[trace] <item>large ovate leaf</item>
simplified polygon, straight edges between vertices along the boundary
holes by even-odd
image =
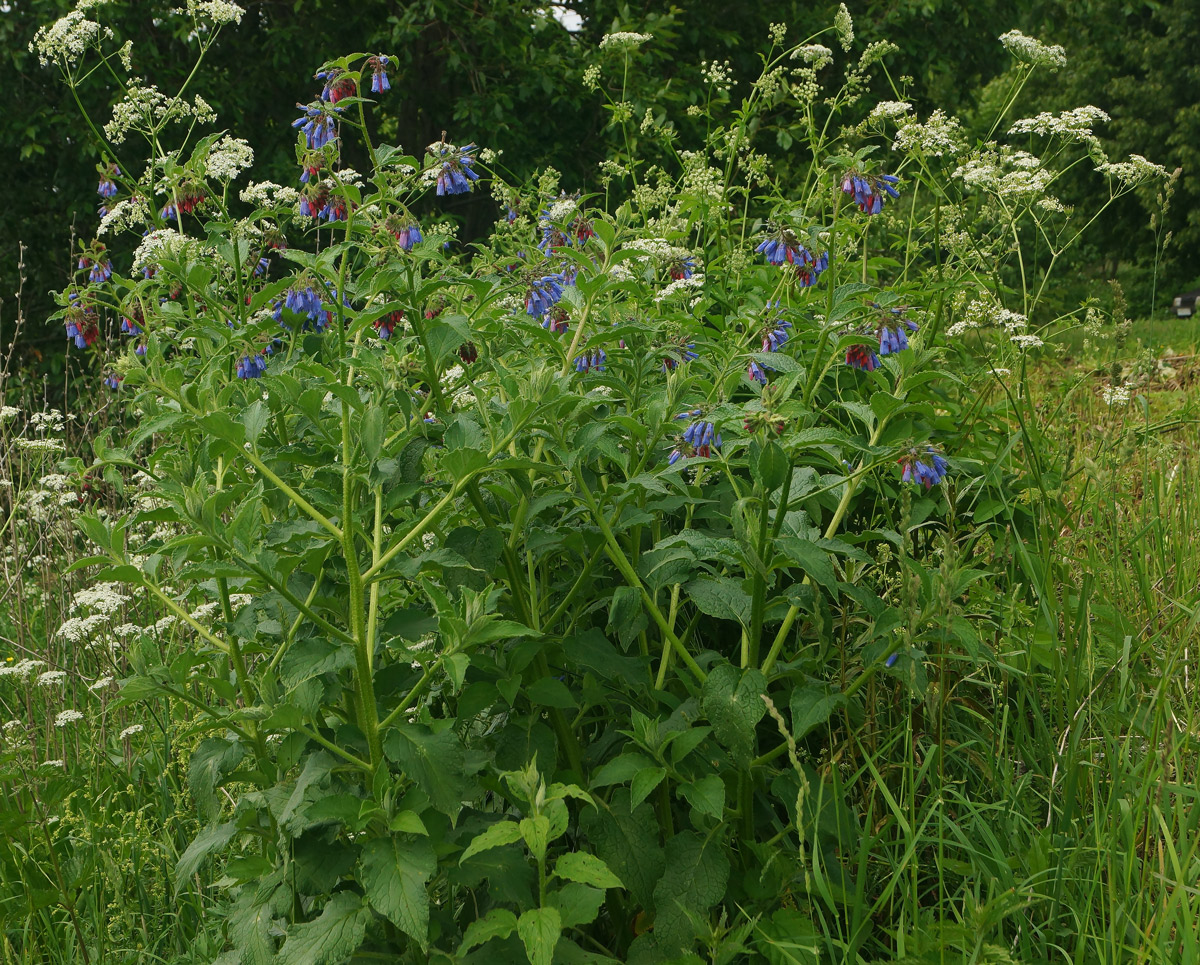
[[[429,900],[425,885],[435,872],[437,861],[431,844],[426,838],[404,839],[394,836],[387,838],[378,838],[364,846],[360,859],[360,879],[371,907],[384,915],[425,950],[428,944]]]
[[[656,911],[655,932],[658,943],[665,949],[681,952],[690,950],[696,937],[695,919],[707,920],[708,911],[723,898],[730,874],[730,863],[721,838],[716,833],[706,836],[690,831],[677,834],[668,841],[665,851],[665,870],[653,892]]]
[[[531,965],[551,965],[553,954],[562,930],[561,918],[557,909],[551,906],[527,911],[520,916],[517,923],[517,931],[529,957]]]
[[[454,730],[446,729],[436,732],[422,724],[398,724],[388,730],[383,739],[384,751],[388,758],[400,766],[404,773],[424,791],[438,810],[453,815],[460,810],[466,786],[464,771],[464,749]]]
[[[360,896],[352,892],[342,891],[334,895],[326,904],[317,918],[310,922],[293,925],[288,929],[287,937],[277,956],[277,965],[337,965],[361,945],[372,912]]]
[[[748,766],[754,747],[754,727],[767,711],[761,696],[766,693],[766,679],[758,669],[741,670],[726,663],[713,668],[704,684],[701,702],[701,709],[712,725],[715,736],[730,752],[738,766]]]

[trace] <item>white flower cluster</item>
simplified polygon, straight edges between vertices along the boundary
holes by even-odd
[[[46,666],[44,661],[33,659],[23,659],[15,663],[0,666],[0,677],[12,676],[20,680],[28,679],[39,668]]]
[[[1106,405],[1110,407],[1126,407],[1130,401],[1131,397],[1129,390],[1126,386],[1106,386],[1103,391],[1103,400]]]
[[[877,123],[892,119],[906,117],[913,109],[911,103],[904,101],[879,101],[868,115],[868,120]]]
[[[592,64],[585,69],[582,76],[582,82],[586,89],[590,90],[594,90],[598,88],[601,74],[601,70],[600,66],[596,64]]]
[[[53,61],[64,67],[73,66],[87,49],[98,44],[101,38],[107,39],[113,37],[112,30],[84,17],[84,11],[97,4],[82,4],[50,26],[40,27],[28,49],[38,55],[40,64],[44,66]]]
[[[940,157],[945,154],[956,154],[963,147],[963,137],[960,123],[957,118],[946,114],[942,109],[936,109],[924,123],[911,119],[901,122],[892,149],[909,154],[918,153],[930,157]]]
[[[72,613],[81,608],[89,608],[101,614],[110,615],[119,611],[131,599],[119,591],[120,584],[112,582],[104,582],[79,591],[72,597],[71,608]]]
[[[83,715],[80,711],[73,709],[66,709],[58,713],[55,718],[55,726],[59,728],[65,727],[69,724],[83,719]]]
[[[110,232],[115,233],[128,229],[137,229],[143,227],[150,218],[149,208],[144,197],[137,195],[116,202],[101,219],[97,232],[98,237]]]
[[[59,685],[64,681],[67,675],[65,671],[57,670],[43,672],[37,679],[37,687],[46,688]]]
[[[869,44],[863,52],[859,59],[858,68],[861,71],[880,61],[885,57],[900,50],[897,44],[887,40],[878,40]]]
[[[1149,161],[1141,155],[1133,154],[1126,162],[1105,162],[1096,167],[1096,171],[1114,179],[1127,187],[1133,187],[1151,180],[1168,177],[1168,173],[1164,166]]]
[[[791,60],[802,60],[814,70],[819,70],[833,62],[833,52],[830,48],[820,44],[809,44],[797,47],[791,54]]]
[[[946,332],[947,337],[957,337],[970,330],[982,328],[1003,328],[1011,334],[1023,331],[1027,325],[1027,318],[1023,315],[1004,308],[993,302],[975,299],[965,307],[962,317],[949,327]]]
[[[1013,334],[1009,340],[1023,350],[1042,347],[1044,343],[1042,339],[1036,335],[1028,334]]]
[[[843,50],[848,51],[853,43],[854,37],[853,19],[845,3],[841,3],[834,19],[834,27]]]
[[[652,34],[631,32],[616,32],[602,36],[599,49],[612,49],[627,50],[636,48],[652,39]]]
[[[226,181],[234,179],[244,170],[248,169],[254,162],[254,152],[248,143],[243,139],[225,135],[213,145],[206,160],[207,175],[218,180]]]
[[[14,420],[20,413],[20,410],[11,406],[5,405],[0,408],[0,422],[6,422]]]
[[[1033,66],[1044,66],[1055,71],[1066,64],[1066,56],[1064,48],[1059,45],[1047,45],[1036,39],[1025,35],[1020,31],[1015,29],[1002,34],[999,39],[1003,45],[1017,61]]]
[[[172,12],[180,14],[185,14],[209,21],[218,26],[230,23],[240,24],[245,12],[244,8],[227,0],[187,0],[187,5],[185,9],[177,9]]]
[[[60,626],[57,635],[72,643],[83,643],[89,641],[94,635],[96,631],[108,623],[108,617],[103,614],[95,614],[84,617],[74,617],[67,620]]]
[[[65,417],[60,410],[52,408],[43,412],[34,412],[30,418],[30,425],[40,434],[62,432],[65,427]]]
[[[701,68],[701,73],[705,82],[710,85],[718,92],[728,93],[731,89],[733,84],[733,77],[731,63],[728,59],[723,62],[713,61],[702,61]]]
[[[240,193],[240,200],[257,208],[292,207],[299,202],[299,191],[289,186],[284,186],[268,181],[263,182],[251,182]]]
[[[771,23],[769,26],[769,36],[772,43],[776,45],[782,45],[786,37],[788,27],[786,23]]]
[[[654,296],[655,303],[661,303],[680,294],[685,294],[691,291],[702,287],[704,283],[704,274],[695,272],[690,278],[683,278],[673,281]]]
[[[124,98],[113,107],[112,118],[103,128],[105,134],[113,144],[121,144],[131,131],[150,133],[159,130],[169,121],[180,121],[193,116],[198,123],[209,123],[217,117],[210,105],[197,95],[191,105],[181,98],[170,98],[153,85],[143,85],[140,78],[131,78]]]
[[[961,179],[966,186],[991,193],[1001,198],[1030,201],[1043,194],[1054,178],[1053,172],[1043,168],[1040,159],[1024,151],[1013,151],[1006,147],[999,150],[987,148],[955,169],[954,177]]]
[[[133,268],[139,270],[158,263],[164,257],[175,259],[180,257],[188,248],[194,244],[193,240],[171,228],[165,228],[149,232],[134,253]]]
[[[124,740],[143,732],[144,728],[143,724],[132,724],[121,731],[119,737]]]
[[[35,439],[21,438],[14,441],[18,449],[31,452],[51,453],[65,451],[65,446],[60,440],[52,439]]]
[[[1090,105],[1061,112],[1056,115],[1049,112],[1043,112],[1034,117],[1017,120],[1009,130],[1009,134],[1035,134],[1043,136],[1056,136],[1068,140],[1091,144],[1097,144],[1097,139],[1091,130],[1096,123],[1109,121],[1110,117],[1105,111]]]
[[[724,172],[709,165],[706,155],[702,152],[683,151],[680,155],[684,170],[681,187],[682,191],[694,194],[711,201],[719,201],[723,195]]]

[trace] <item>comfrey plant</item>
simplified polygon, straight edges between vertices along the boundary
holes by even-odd
[[[901,239],[927,229],[917,192],[947,189],[917,153],[877,157],[860,129],[834,122],[858,103],[879,48],[850,61],[840,90],[819,96],[834,53],[812,37],[790,46],[780,25],[760,76],[732,108],[737,82],[725,65],[706,64],[697,109],[710,128],[673,175],[622,155],[607,166],[609,208],[563,190],[552,170],[523,185],[490,183],[502,205],[494,233],[467,258],[447,251],[437,199],[482,188],[490,154],[449,131],[417,157],[373,140],[368,110],[386,112],[392,57],[361,53],[319,66],[312,101],[298,108],[295,186],[255,183],[234,191],[253,158],[245,141],[193,129],[212,120],[200,106],[131,81],[101,138],[105,246],[87,248],[60,315],[78,350],[106,356],[131,422],[124,438],[98,438],[95,459],[113,477],[140,466],[161,502],[151,511],[80,519],[103,579],[136,587],[175,617],[182,649],[150,646],[122,686],[126,701],[165,695],[198,738],[188,772],[203,829],[177,862],[176,887],[220,890],[228,962],[339,962],[353,955],[402,961],[674,961],[789,945],[808,916],[835,920],[839,956],[885,950],[852,897],[926,886],[872,877],[865,799],[828,755],[856,755],[847,725],[875,712],[878,693],[925,694],[929,650],[978,645],[948,549],[940,567],[912,557],[917,524],[944,531],[947,510],[979,489],[984,467],[956,450],[966,428],[935,339],[960,275]],[[777,183],[753,139],[761,118],[785,103],[807,120],[798,186]],[[74,83],[83,58],[112,57],[90,1],[44,34],[40,49]],[[188,2],[201,50],[241,17],[235,4]],[[596,53],[633,63],[648,34],[611,33]],[[361,175],[343,165],[342,143],[361,137],[372,168]],[[610,106],[630,145],[634,115],[621,92]],[[174,527],[149,539],[129,535],[149,518]],[[834,29],[844,51],[854,43],[844,6]],[[105,317],[121,318],[121,337],[102,339]],[[640,133],[668,138],[651,112]],[[587,74],[605,93],[603,67]]]

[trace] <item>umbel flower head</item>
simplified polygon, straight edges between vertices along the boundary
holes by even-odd
[[[460,148],[446,141],[446,134],[443,130],[441,140],[428,146],[427,151],[435,161],[429,170],[436,171],[437,195],[442,196],[450,194],[468,193],[471,189],[471,182],[478,179],[478,175],[473,169],[475,159],[471,152],[476,149],[473,143]]]
[[[939,446],[927,445],[911,448],[900,456],[898,463],[902,468],[902,481],[921,484],[927,490],[944,479],[949,467],[947,460],[942,456]]]
[[[842,183],[842,191],[851,197],[863,213],[873,215],[881,213],[886,197],[899,198],[899,193],[895,186],[900,180],[894,175],[874,175],[864,174],[856,170],[850,170],[845,173]]]

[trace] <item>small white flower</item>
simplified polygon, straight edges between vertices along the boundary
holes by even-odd
[[[133,724],[121,731],[119,737],[122,739],[127,739],[144,731],[144,726],[141,724]]]
[[[422,544],[425,550],[429,551],[435,548],[437,543],[437,537],[435,533],[431,531],[422,534]]]
[[[15,441],[17,448],[32,452],[48,453],[65,451],[65,446],[60,440],[54,439],[36,439],[20,438]]]
[[[5,406],[0,407],[0,422],[7,422],[13,420],[20,414],[20,410],[14,407],[5,405]]]
[[[909,114],[913,109],[911,103],[904,101],[881,101],[873,108],[868,117],[872,121],[881,121],[903,117]]]
[[[61,685],[67,675],[65,671],[57,670],[43,672],[37,679],[37,686],[44,688]]]
[[[216,142],[211,148],[205,163],[208,175],[216,179],[225,181],[234,179],[243,171],[252,166],[255,154],[246,140],[226,135]]]
[[[65,727],[69,724],[83,719],[83,715],[80,711],[73,709],[66,709],[58,713],[55,718],[55,726],[59,728]]]
[[[599,49],[611,49],[630,50],[636,48],[652,39],[652,35],[633,32],[616,32],[602,36]]]
[[[240,24],[245,12],[244,8],[227,0],[187,0],[186,13],[204,19],[208,19],[215,25],[222,25],[230,23]]]
[[[6,736],[11,736],[12,734],[25,728],[24,722],[16,719],[12,719],[3,724],[2,730]]]
[[[41,768],[46,769],[65,769],[65,761],[59,759],[51,760],[43,761],[40,765]]]
[[[1013,29],[1000,36],[1000,40],[1003,45],[1017,61],[1033,66],[1045,66],[1053,71],[1065,65],[1067,60],[1064,48],[1059,45],[1047,45],[1036,39],[1025,35],[1021,31]]]
[[[1010,337],[1011,342],[1015,344],[1022,349],[1029,349],[1042,347],[1044,343],[1040,337],[1030,334],[1015,334]]]
[[[112,676],[104,676],[99,678],[87,687],[89,692],[96,692],[104,690],[110,685],[111,685],[114,679]]]
[[[1131,397],[1129,390],[1126,386],[1106,386],[1103,391],[1103,400],[1106,405],[1113,408],[1123,408],[1129,404]]]
[[[53,60],[61,66],[73,66],[88,48],[98,45],[100,39],[113,37],[112,31],[108,28],[103,28],[96,22],[86,19],[83,14],[87,8],[81,3],[78,8],[70,12],[50,26],[42,26],[29,46],[30,51],[38,54],[40,65],[45,66]]]
[[[853,19],[845,3],[841,3],[834,20],[834,26],[843,50],[848,51],[853,43],[854,37]]]
[[[1167,177],[1167,171],[1163,166],[1149,161],[1141,155],[1134,154],[1125,162],[1108,162],[1098,165],[1095,170],[1100,173],[1113,178],[1129,188],[1150,180]]]

